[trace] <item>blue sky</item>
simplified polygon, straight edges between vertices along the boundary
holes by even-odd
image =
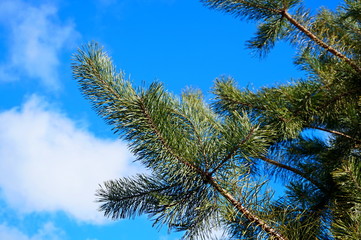
[[[113,222],[104,218],[97,210],[94,193],[100,182],[145,171],[142,167],[132,162],[134,158],[127,149],[127,145],[112,134],[111,129],[93,112],[88,103],[81,95],[71,73],[71,56],[81,44],[94,40],[100,42],[112,57],[116,66],[125,71],[135,84],[148,84],[155,80],[163,82],[168,90],[178,94],[187,86],[201,89],[209,101],[213,97],[209,92],[215,78],[221,76],[231,76],[236,79],[241,87],[257,88],[287,82],[304,75],[292,65],[293,49],[284,43],[278,44],[265,59],[258,59],[244,44],[256,30],[254,24],[242,22],[228,15],[205,8],[196,0],[39,0],[0,0],[0,7],[0,139],[0,240],[126,240],[130,239],[171,240],[178,239],[182,234],[168,232],[165,226],[161,229],[152,228],[151,223],[145,216]],[[324,4],[333,7],[340,1],[323,1],[307,5],[315,9]]]

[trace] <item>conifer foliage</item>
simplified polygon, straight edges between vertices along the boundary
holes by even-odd
[[[150,171],[149,175],[141,175],[104,182],[96,194],[103,214],[113,219],[130,218],[146,213],[156,225],[166,225],[171,229],[185,232],[184,239],[211,239],[213,229],[223,229],[227,239],[284,239],[295,240],[318,239],[361,239],[361,36],[361,2],[357,0],[346,0],[334,11],[322,9],[312,17],[300,0],[202,0],[205,6],[232,14],[236,17],[259,23],[256,35],[248,41],[248,47],[264,55],[280,40],[287,40],[295,47],[297,55],[296,64],[305,71],[307,77],[291,84],[259,89],[255,92],[248,89],[239,89],[233,79],[225,78],[216,79],[213,89],[215,99],[211,105],[207,104],[198,90],[187,90],[178,98],[165,90],[161,83],[155,82],[146,88],[135,88],[122,72],[117,72],[109,56],[97,43],[91,43],[79,50],[74,56],[73,71],[74,77],[79,83],[82,92],[100,116],[113,127],[114,132],[129,142],[130,149],[141,163]],[[265,183],[275,178],[281,179],[287,189],[281,197],[275,198],[268,190],[271,186]]]

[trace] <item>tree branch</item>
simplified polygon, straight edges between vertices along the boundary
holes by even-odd
[[[242,4],[247,5],[248,5],[248,6],[260,9],[269,11],[273,13],[280,13],[281,11],[281,10],[268,7],[262,5],[249,2],[241,0],[236,1]]]
[[[280,14],[284,17],[294,26],[307,36],[318,45],[335,56],[343,60],[349,64],[353,69],[360,73],[361,73],[361,67],[357,65],[357,64],[337,50],[323,41],[314,34],[304,26],[295,19],[285,10],[283,10]]]
[[[270,226],[265,222],[264,221],[253,214],[238,201],[226,190],[220,186],[212,176],[208,175],[207,178],[207,182],[211,184],[217,191],[238,210],[251,222],[257,226],[261,227],[264,231],[277,240],[287,240],[287,238]]]
[[[107,184],[104,186],[108,191],[108,192],[102,188],[99,190],[97,192],[96,196],[98,196],[102,197],[107,196],[108,199],[105,200],[103,199],[98,200],[98,202],[103,202],[111,200],[112,201],[116,201],[118,202],[136,198],[139,197],[148,195],[154,192],[156,193],[161,191],[166,190],[172,187],[173,186],[168,186],[160,188],[148,190],[149,191],[140,192],[140,193],[127,196],[124,196],[119,198],[119,196],[113,197],[115,198],[110,197],[109,191],[110,187],[109,188],[109,183],[105,183]],[[113,184],[111,181],[110,184]]]
[[[303,172],[297,169],[287,165],[281,163],[263,156],[259,156],[258,158],[268,163],[283,169],[285,169],[294,173],[302,177],[310,182],[318,188],[325,193],[329,192],[328,191],[326,188],[319,183],[313,179],[311,178]]]
[[[324,128],[313,126],[306,126],[309,128],[315,129],[330,133],[345,137],[346,138],[350,139],[358,143],[361,143],[361,140],[353,138],[353,137],[344,133],[338,131],[326,129]]]
[[[266,232],[270,235],[274,237],[274,239],[281,240],[287,240],[287,238],[283,236],[261,219],[254,215],[247,209],[229,193],[217,183],[210,173],[205,172],[205,171],[175,154],[172,150],[167,144],[163,137],[161,135],[144,105],[142,105],[142,109],[147,117],[149,122],[155,133],[158,137],[162,143],[170,153],[176,157],[180,162],[199,174],[204,178],[206,182],[210,184],[213,188],[229,201],[232,205],[238,209],[246,218],[257,226],[259,226]],[[250,136],[254,129],[252,129],[244,141]]]
[[[247,135],[240,143],[233,147],[233,148],[228,154],[209,174],[212,175],[225,163],[233,157],[235,153],[239,148],[242,145],[247,141],[249,140],[253,133],[255,128],[255,126],[253,126],[250,131]]]
[[[168,145],[166,141],[154,123],[152,118],[144,105],[144,104],[141,98],[140,99],[141,100],[140,102],[141,108],[151,127],[156,135],[168,152],[169,152],[177,159],[183,164],[190,168],[198,173],[203,174],[204,172],[203,170],[196,166],[192,164],[191,163],[174,152],[172,148],[169,146]]]

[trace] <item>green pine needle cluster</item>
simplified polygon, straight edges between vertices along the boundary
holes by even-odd
[[[288,84],[265,88],[255,91],[238,88],[234,79],[222,78],[216,80],[212,91],[215,97],[211,104],[206,103],[200,91],[189,89],[179,97],[168,93],[160,82],[154,82],[148,87],[135,88],[122,72],[117,72],[108,54],[96,43],[90,43],[79,50],[74,56],[73,73],[83,94],[91,103],[96,112],[125,140],[136,157],[149,171],[150,175],[142,175],[105,182],[97,192],[97,199],[104,214],[112,219],[131,218],[143,214],[148,215],[157,226],[167,225],[171,230],[184,231],[184,239],[212,239],[213,229],[223,229],[226,239],[280,239],[297,240],[320,239],[361,239],[361,24],[361,2],[357,0],[345,0],[335,12],[323,8],[313,17],[300,0],[203,0],[204,5],[259,24],[257,33],[247,44],[264,56],[281,39],[287,40],[295,47],[297,55],[295,64],[305,71],[307,77]],[[279,179],[287,190],[274,196],[269,181]]]

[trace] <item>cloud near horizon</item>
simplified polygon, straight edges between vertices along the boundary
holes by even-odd
[[[0,81],[12,81],[19,80],[25,76],[39,81],[47,87],[53,90],[60,87],[58,68],[60,64],[60,54],[69,44],[73,43],[80,35],[75,29],[74,25],[71,22],[63,23],[57,15],[57,8],[52,5],[48,5],[32,6],[25,1],[17,0],[2,0],[0,3],[0,26],[4,25],[5,39],[7,45],[7,49],[3,58],[0,63]]]
[[[95,192],[99,185],[107,180],[130,175],[140,170],[131,164],[134,158],[127,148],[126,144],[118,140],[99,139],[87,130],[80,127],[58,110],[54,109],[40,97],[33,95],[19,108],[14,108],[0,113],[0,169],[3,169],[0,179],[0,188],[6,202],[13,208],[22,213],[63,211],[78,221],[97,224],[106,221],[97,210],[98,205],[95,201]]]

